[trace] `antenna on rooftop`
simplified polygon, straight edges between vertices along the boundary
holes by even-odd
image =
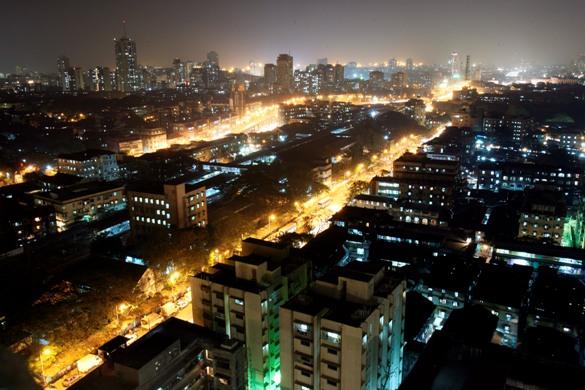
[[[124,19],[122,20],[123,30],[123,37],[127,37],[126,26],[126,20]]]

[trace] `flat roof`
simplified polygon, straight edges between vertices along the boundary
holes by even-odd
[[[475,290],[472,293],[473,299],[489,303],[497,304],[517,309],[521,307],[523,301],[528,292],[529,282],[533,271],[533,267],[515,265],[513,266],[494,264],[486,264],[481,270]]]
[[[53,191],[47,191],[33,194],[35,197],[52,201],[65,202],[80,198],[91,196],[98,193],[115,191],[116,190],[123,190],[125,185],[120,182],[111,182],[96,181],[92,182],[80,183],[79,184],[65,188],[60,189]]]
[[[89,160],[93,158],[105,155],[114,155],[115,153],[106,150],[100,149],[86,149],[88,150],[78,152],[61,154],[57,157],[60,159],[83,161]]]

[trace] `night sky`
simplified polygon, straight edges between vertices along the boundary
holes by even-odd
[[[101,65],[113,66],[113,38],[122,32],[122,20],[126,18],[128,35],[136,39],[139,63],[147,65],[170,65],[174,57],[202,61],[207,51],[215,50],[220,54],[220,66],[246,66],[250,60],[272,63],[279,52],[291,52],[297,64],[315,63],[317,57],[328,57],[330,62],[360,61],[364,63],[411,57],[417,61],[445,63],[451,50],[471,55],[475,62],[503,65],[515,64],[523,60],[539,63],[569,63],[580,53],[585,51],[585,0],[354,0],[215,0],[209,1],[151,0],[0,0],[0,71],[11,72],[17,64],[34,70],[55,71],[56,56],[64,54],[70,57],[72,65],[90,66]]]

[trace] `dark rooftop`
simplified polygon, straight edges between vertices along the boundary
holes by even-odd
[[[57,156],[61,159],[81,161],[89,160],[90,159],[104,155],[113,155],[114,153],[110,151],[99,149],[89,149],[84,151],[64,154]]]
[[[35,197],[53,201],[65,202],[103,192],[112,191],[118,189],[123,190],[124,186],[121,182],[109,182],[95,181],[93,182],[81,183],[77,185],[53,191],[40,192],[35,194]]]

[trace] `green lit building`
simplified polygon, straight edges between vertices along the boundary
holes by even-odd
[[[234,339],[244,342],[246,346],[248,389],[280,389],[280,352],[279,307],[307,286],[311,269],[305,261],[292,257],[287,246],[250,238],[242,241],[242,255],[233,256],[225,263],[217,264],[204,272],[200,272],[191,279],[193,318],[195,323],[225,334]]]

